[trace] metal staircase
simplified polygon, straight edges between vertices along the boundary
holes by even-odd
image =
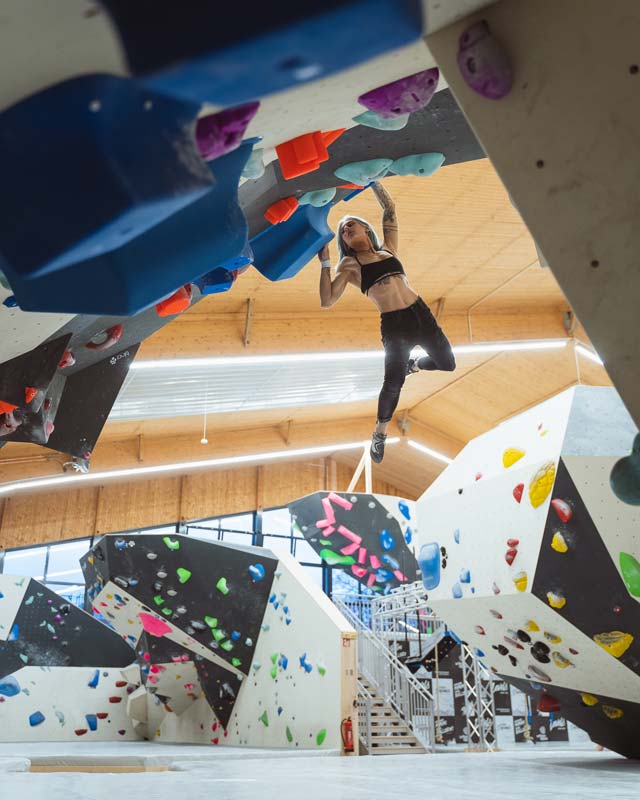
[[[408,724],[397,712],[378,692],[374,685],[363,676],[359,674],[358,683],[358,700],[360,729],[361,749],[366,749],[366,754],[373,755],[408,753],[427,753],[426,748],[417,738]]]

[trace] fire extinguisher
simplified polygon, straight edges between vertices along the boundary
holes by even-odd
[[[353,724],[351,718],[347,717],[341,721],[341,734],[342,742],[345,752],[354,752],[353,729]]]

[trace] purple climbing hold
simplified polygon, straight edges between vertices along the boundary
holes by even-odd
[[[365,93],[358,98],[358,102],[384,118],[391,118],[420,110],[430,102],[436,90],[439,77],[439,68],[432,68],[408,76]]]
[[[240,145],[246,129],[259,107],[259,102],[251,102],[246,104],[227,109],[198,119],[196,126],[196,142],[203,160],[209,161],[229,153]]]
[[[506,52],[493,36],[486,21],[482,20],[469,27],[461,36],[459,42],[459,49],[457,59],[459,69],[464,80],[469,87],[482,96],[488,99],[500,99],[506,96],[511,90],[513,77],[510,60]]]

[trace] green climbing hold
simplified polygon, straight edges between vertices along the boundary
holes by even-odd
[[[293,742],[293,735],[288,725],[286,728],[286,736],[287,740],[289,743]]]
[[[226,636],[225,632],[218,629],[214,629],[213,631],[212,629],[212,634],[216,642],[217,641],[218,642],[225,638]]]
[[[192,574],[190,570],[180,567],[176,570],[179,582],[182,584],[186,583],[190,578]]]
[[[168,536],[163,537],[163,541],[167,548],[173,551],[176,551],[180,549],[180,542],[177,540],[173,540]]]
[[[277,666],[273,666],[270,671],[271,678],[275,680],[277,676],[278,672],[278,670]]]
[[[276,664],[279,658],[279,654],[278,652],[271,654],[271,660],[272,664]]]
[[[331,546],[332,544],[331,540],[319,538],[320,545],[321,544],[325,546]]]
[[[321,729],[323,730],[320,730],[316,737],[316,740],[318,746],[322,745],[326,737],[326,729]]]
[[[155,604],[159,606],[163,604],[165,600],[160,596],[162,595],[155,595],[153,599]]]
[[[232,665],[237,668],[241,666],[242,663],[241,659],[237,658],[238,657],[233,657],[231,660]]]
[[[224,595],[227,595],[230,591],[228,587],[226,577],[221,577],[216,584],[216,589]]]
[[[621,551],[619,558],[620,567],[625,584],[630,594],[635,597],[640,597],[640,562],[632,555]]]
[[[172,615],[173,613],[172,609],[166,607],[162,609],[162,613],[168,616]]]
[[[317,665],[317,669],[320,675],[324,677],[326,673],[326,666],[321,663]]]
[[[218,623],[218,622],[217,618],[208,616],[204,616],[204,622],[211,628],[216,628]]]
[[[331,550],[327,549],[323,549],[320,553],[321,558],[330,566],[347,566],[355,564],[355,560],[352,556],[342,555]]]
[[[233,648],[233,643],[229,640],[224,641],[220,646],[222,650],[223,649],[228,652],[232,650]]]
[[[259,720],[263,723],[265,727],[269,726],[267,711],[265,710],[261,716],[260,715]]]

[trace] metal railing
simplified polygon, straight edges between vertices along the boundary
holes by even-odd
[[[358,723],[358,733],[360,741],[366,750],[369,755],[372,749],[372,728],[371,721],[374,699],[366,686],[358,679],[357,682],[357,701]]]
[[[357,648],[359,672],[372,683],[379,695],[393,708],[409,727],[416,738],[427,751],[435,752],[435,729],[433,707],[433,697],[424,684],[417,679],[413,675],[389,648],[383,639],[376,635],[358,613],[360,609],[347,599],[334,598],[334,603],[358,632]]]

